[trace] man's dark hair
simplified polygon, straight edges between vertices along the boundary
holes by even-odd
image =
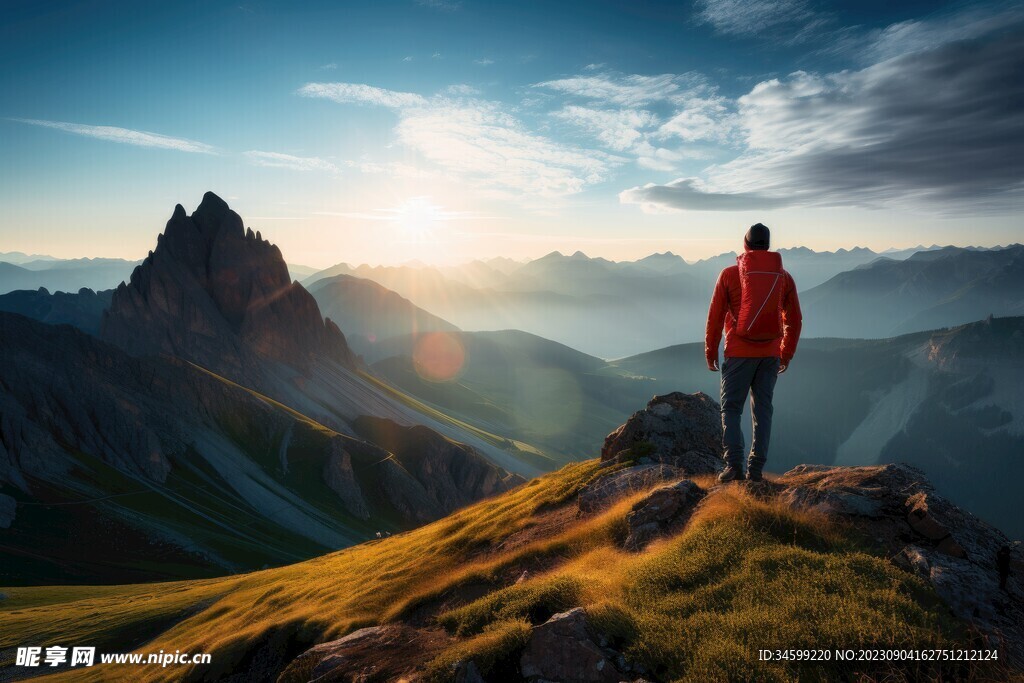
[[[757,223],[748,230],[744,238],[744,243],[747,248],[753,250],[768,250],[770,247],[770,232],[769,228],[761,223]]]

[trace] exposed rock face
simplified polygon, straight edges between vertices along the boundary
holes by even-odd
[[[562,683],[617,683],[623,679],[609,652],[602,648],[589,625],[583,609],[577,608],[555,615],[550,620],[534,628],[529,641],[520,661],[521,676],[528,681],[558,681]]]
[[[351,455],[344,447],[344,440],[340,438],[331,439],[330,453],[324,463],[323,473],[325,484],[341,498],[347,511],[360,520],[368,520],[371,514],[353,469]]]
[[[608,507],[618,500],[633,493],[645,490],[658,483],[682,478],[686,474],[684,470],[670,465],[658,464],[646,464],[615,471],[596,478],[581,489],[578,498],[579,512],[586,513],[594,512]]]
[[[718,404],[704,393],[687,394],[675,392],[661,396],[655,396],[644,409],[635,413],[621,426],[606,438],[601,454],[602,461],[614,459],[665,463],[682,468],[688,475],[711,474],[722,468],[720,413]]]
[[[958,617],[976,626],[1015,667],[1024,666],[1024,594],[1019,578],[1010,578],[1005,591],[1000,590],[996,558],[1000,548],[1011,545],[1009,539],[995,528],[957,507],[935,493],[921,471],[907,465],[892,464],[872,467],[835,467],[803,465],[793,469],[768,486],[777,487],[779,497],[792,505],[820,510],[826,514],[843,516],[870,538],[883,545],[897,564],[917,574],[930,583]]]
[[[292,661],[276,680],[280,683],[305,683],[309,681],[335,681],[349,683],[376,681],[409,680],[404,676],[414,670],[417,659],[437,649],[449,639],[443,633],[415,630],[400,623],[359,629],[339,639],[314,646]]]
[[[178,204],[154,250],[132,274],[130,283],[118,286],[101,324],[101,337],[136,355],[171,354],[237,379],[252,379],[254,359],[263,358],[284,363],[304,372],[314,357],[321,356],[353,368],[355,359],[338,327],[322,318],[314,298],[300,285],[292,282],[279,249],[244,227],[241,217],[210,191],[190,218]]]
[[[656,537],[669,534],[685,525],[697,503],[705,496],[706,492],[693,482],[688,480],[683,480],[672,484],[661,486],[651,491],[646,497],[635,504],[626,519],[629,530],[629,534],[624,544],[627,550],[640,550]]]
[[[492,464],[471,447],[448,439],[428,428],[421,426],[404,427],[386,418],[364,416],[355,420],[353,427],[358,434],[394,454],[398,466],[421,486],[422,496],[416,491],[406,491],[404,495],[393,495],[392,499],[406,498],[411,504],[405,513],[425,517],[424,521],[435,519],[477,500],[506,491],[523,482],[523,478]],[[407,489],[406,482],[398,480],[396,472],[384,479],[384,488],[392,488],[401,484]]]

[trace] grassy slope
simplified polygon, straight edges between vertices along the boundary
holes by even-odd
[[[193,679],[215,680],[249,664],[256,654],[287,661],[315,642],[332,639],[367,625],[398,620],[444,626],[452,636],[442,650],[423,654],[430,676],[446,681],[452,662],[469,655],[484,668],[507,661],[524,642],[529,625],[571,606],[582,605],[625,653],[664,680],[718,680],[738,673],[764,681],[835,676],[836,670],[757,662],[756,648],[809,647],[928,647],[959,641],[961,636],[925,585],[869,553],[857,539],[823,519],[758,500],[736,486],[715,489],[683,532],[636,555],[620,550],[629,498],[602,514],[575,519],[574,495],[597,471],[596,461],[573,465],[422,528],[290,566],[224,579],[102,588],[10,588],[0,606],[0,651],[25,643],[95,644],[102,651],[181,651],[213,653],[213,665],[191,671]],[[115,680],[117,675],[154,681],[167,674],[154,666],[60,673],[69,680]],[[525,567],[531,571],[526,581],[512,584]],[[901,669],[911,680],[927,672]]]

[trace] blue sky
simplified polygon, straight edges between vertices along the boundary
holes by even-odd
[[[996,244],[1019,240],[1024,150],[1024,8],[1021,3],[821,2],[806,0],[698,0],[694,2],[476,2],[472,0],[390,0],[379,2],[138,2],[6,3],[0,31],[4,68],[0,74],[0,249],[68,256],[142,257],[178,202],[191,211],[207,189],[218,193],[295,262],[323,267],[339,261],[389,263],[414,259],[444,262],[491,256],[535,257],[556,249],[622,259],[670,249],[693,259],[733,249],[746,226],[759,220],[773,227],[777,246],[901,248],[919,243]]]

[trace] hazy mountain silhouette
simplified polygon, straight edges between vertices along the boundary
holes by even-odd
[[[800,295],[806,321],[804,333],[812,336],[879,337],[962,324],[992,314],[999,316],[1024,314],[1024,246],[1014,245],[1002,249],[981,250],[950,247],[918,253],[900,262],[884,258],[842,274]]]
[[[338,275],[317,281],[310,286],[310,290],[324,314],[338,323],[341,328],[347,331],[347,340],[356,352],[363,355],[376,356],[375,348],[396,337],[404,337],[434,331],[458,331],[454,325],[416,306],[403,297],[373,281],[348,275]]]
[[[106,290],[98,292],[84,288],[75,293],[56,292],[52,294],[44,288],[36,290],[16,290],[0,296],[0,311],[17,313],[50,324],[68,324],[94,335],[98,334],[103,313],[109,306],[112,298],[113,290]]]
[[[16,290],[32,290],[43,288],[53,292],[58,291],[73,293],[84,287],[96,291],[115,288],[123,281],[127,280],[137,263],[120,259],[79,259],[71,260],[39,259],[24,260],[20,265],[0,259],[0,294]]]
[[[465,330],[520,329],[605,358],[621,357],[676,343],[701,339],[710,295],[720,270],[735,263],[735,253],[731,252],[690,264],[671,251],[632,261],[616,262],[576,252],[570,255],[554,252],[526,263],[477,261],[462,267],[431,268],[412,265],[376,267],[341,264],[307,278],[307,286],[338,273],[368,279],[394,291],[417,306]],[[801,247],[781,250],[785,267],[793,274],[801,291],[811,288],[843,272],[862,267],[882,257],[866,248],[820,252]],[[966,320],[981,318],[987,312],[980,310]],[[320,303],[325,306],[328,298],[320,297]]]

